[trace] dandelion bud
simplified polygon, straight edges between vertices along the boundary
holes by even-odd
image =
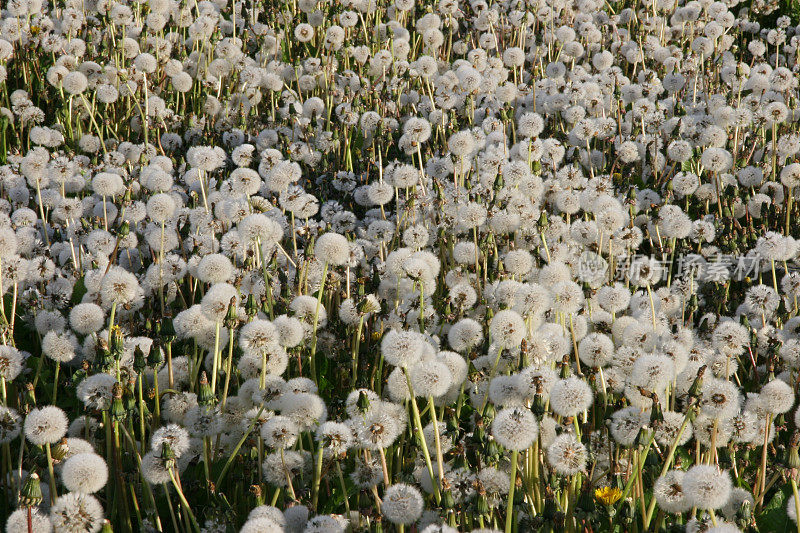
[[[205,371],[202,371],[199,380],[200,389],[198,397],[198,405],[207,406],[215,405],[215,398],[213,392],[210,385]]]
[[[230,329],[234,329],[238,321],[236,310],[236,302],[233,298],[230,303],[225,317],[224,322],[225,327]]]
[[[695,399],[699,398],[702,390],[703,380],[703,376],[706,370],[707,366],[703,364],[698,370],[697,375],[688,392],[689,397]]]
[[[122,401],[122,387],[120,383],[115,383],[112,388],[112,397],[113,397],[110,409],[110,415],[113,421],[123,421],[127,416],[127,412]]]
[[[789,448],[789,453],[787,463],[789,468],[794,470],[800,469],[800,454],[798,454],[798,449],[800,446],[800,436],[798,433],[794,433],[791,444]]]
[[[474,443],[479,444],[485,440],[486,434],[485,428],[485,424],[482,418],[480,418],[475,421],[475,429],[473,432],[473,439],[472,439]]]
[[[160,337],[161,329],[161,321],[157,319],[154,320],[148,319],[146,324],[146,328],[150,331],[153,337]]]
[[[452,491],[449,484],[445,478],[442,483],[442,497],[441,502],[442,508],[447,509],[453,509],[455,506],[455,500],[453,496]]]
[[[175,465],[176,458],[174,453],[168,441],[164,439],[161,446],[161,458],[164,463],[165,468],[169,470]]]
[[[540,231],[542,231],[548,227],[548,218],[546,213],[547,212],[543,210],[538,221],[538,226]]]
[[[117,327],[112,328],[111,345],[111,349],[113,357],[118,360],[122,357],[124,349],[123,340],[123,335],[121,329]]]
[[[151,368],[158,368],[162,364],[164,360],[163,355],[160,348],[160,343],[157,341],[155,339],[150,348],[147,359],[147,365]]]
[[[160,321],[161,327],[160,332],[160,336],[163,342],[168,343],[173,342],[176,338],[176,334],[173,320],[171,316],[166,316]]]
[[[583,513],[590,515],[596,511],[596,507],[594,499],[591,494],[589,490],[582,490],[579,499],[578,498],[577,510]]]
[[[134,349],[134,356],[133,367],[134,371],[138,373],[142,373],[146,367],[146,359],[142,350],[138,344]]]
[[[547,401],[544,395],[540,393],[535,394],[533,404],[531,408],[533,413],[539,418],[545,414]]]
[[[566,379],[570,377],[572,373],[568,354],[558,365],[560,369],[560,379]]]
[[[656,394],[652,392],[652,406],[650,418],[650,427],[656,428],[664,419],[662,410],[661,405]]]
[[[118,238],[123,238],[127,236],[130,232],[130,226],[128,222],[127,221],[123,221],[123,222],[120,226],[117,232],[118,236]]]
[[[485,490],[479,489],[477,501],[477,507],[476,509],[479,515],[487,515],[490,513],[490,509],[488,503]]]
[[[264,502],[263,497],[263,493],[262,489],[260,485],[255,484],[250,486],[250,491],[254,496],[256,500],[257,506],[263,505]]]
[[[752,504],[748,499],[742,502],[740,507],[737,513],[745,523],[749,524],[751,520]],[[793,507],[794,502],[790,500]]]
[[[361,413],[365,413],[369,410],[370,404],[369,397],[366,391],[363,390],[359,392],[359,396],[356,404],[359,412]]]
[[[40,482],[40,479],[37,473],[33,472],[25,479],[20,495],[20,504],[24,507],[32,507],[37,506],[42,502],[43,498]]]
[[[98,347],[99,355],[96,365],[101,372],[109,372],[113,371],[116,365],[116,361],[112,353],[108,348],[108,346],[103,339],[100,339],[100,343]]]
[[[63,460],[69,452],[69,447],[68,442],[66,438],[62,438],[51,450],[51,456],[55,462],[59,462]]]
[[[246,314],[251,318],[255,317],[258,312],[258,305],[255,298],[255,295],[251,293],[248,296],[245,307]]]

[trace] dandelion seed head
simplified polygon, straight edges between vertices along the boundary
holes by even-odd
[[[538,435],[538,425],[531,411],[523,407],[510,407],[502,410],[498,412],[492,424],[492,435],[498,443],[507,449],[519,451],[527,448],[531,445]]]
[[[108,469],[104,459],[94,453],[82,453],[73,455],[66,460],[62,468],[61,473],[62,482],[69,491],[84,494],[91,494],[97,492],[104,487],[108,479]]]
[[[588,452],[584,444],[577,440],[575,436],[568,433],[564,433],[556,438],[547,448],[547,459],[552,468],[559,474],[569,476],[585,470],[588,457]]]
[[[690,468],[686,473],[682,481],[684,492],[687,500],[691,506],[701,509],[719,509],[726,504],[730,496],[732,486],[729,474],[724,471],[720,471],[716,465],[697,465]]]
[[[593,400],[594,396],[589,385],[583,380],[575,376],[559,380],[554,383],[550,391],[550,404],[553,411],[560,416],[573,416],[586,409],[590,406]]]
[[[383,498],[382,513],[389,521],[395,524],[410,524],[416,521],[422,514],[424,507],[424,502],[418,489],[410,485],[402,483],[396,483],[385,490]]]
[[[51,405],[40,408],[33,409],[25,418],[24,425],[24,432],[27,439],[33,444],[40,446],[47,444],[53,444],[57,442],[66,434],[68,423],[67,417],[63,410],[56,406]]]

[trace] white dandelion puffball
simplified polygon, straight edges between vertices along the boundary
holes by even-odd
[[[490,331],[493,340],[505,349],[511,349],[519,346],[525,334],[526,329],[524,321],[520,315],[514,311],[508,310],[498,311],[492,319],[490,326]]]
[[[85,335],[96,332],[103,328],[105,320],[105,315],[103,309],[95,303],[81,303],[72,308],[69,317],[70,325],[75,332],[81,335]]]
[[[241,527],[240,533],[282,533],[285,531],[284,527],[276,523],[275,521],[268,517],[257,517],[251,518]]]
[[[691,504],[687,501],[683,486],[683,480],[686,472],[679,470],[670,470],[665,475],[658,478],[655,483],[653,491],[656,501],[661,509],[669,513],[681,513],[691,508]]]
[[[534,442],[538,435],[538,424],[532,412],[528,409],[520,407],[512,407],[501,410],[497,413],[492,423],[492,435],[499,444],[510,450],[520,451],[526,449]]]
[[[547,449],[547,459],[552,468],[559,474],[569,476],[585,470],[588,457],[588,453],[586,448],[572,433],[565,433],[558,436],[550,445]]]
[[[53,529],[49,516],[40,508],[31,507],[30,526],[29,530],[28,513],[28,508],[20,508],[10,514],[6,522],[5,531],[8,533],[39,533],[51,533]]]
[[[100,503],[94,496],[81,493],[71,492],[60,496],[50,510],[50,518],[54,531],[97,533],[102,527],[104,516],[103,508]]]
[[[419,519],[424,508],[424,502],[421,494],[419,490],[412,486],[404,483],[397,483],[387,488],[383,496],[382,513],[389,521],[395,524],[403,524],[407,525],[412,523]]]
[[[422,358],[424,347],[424,342],[419,333],[408,331],[390,330],[383,338],[381,344],[381,351],[386,362],[391,365],[403,368],[409,368]]]
[[[439,398],[449,391],[452,381],[452,376],[450,370],[444,363],[433,361],[426,361],[414,365],[410,370],[410,377],[414,391],[417,396]]]
[[[785,382],[779,379],[774,379],[766,384],[761,390],[759,394],[760,403],[765,409],[774,415],[785,413],[791,409],[795,402],[795,393],[791,386]]]
[[[343,265],[349,260],[350,254],[350,247],[346,238],[340,234],[329,232],[319,236],[315,244],[314,251],[315,256],[324,262],[337,266]]]
[[[97,492],[104,487],[108,479],[108,469],[104,459],[98,455],[93,453],[81,453],[71,457],[65,461],[61,473],[62,482],[67,489],[73,492],[89,494]]]
[[[66,433],[68,425],[68,420],[64,411],[58,407],[54,406],[45,406],[45,407],[33,409],[27,416],[24,423],[24,432],[27,439],[33,444],[40,446],[47,444],[53,444],[59,441]]]
[[[575,376],[565,379],[561,379],[554,384],[550,392],[550,404],[553,411],[560,416],[573,416],[587,409],[591,406],[593,399],[593,394],[589,385],[583,380]]]
[[[732,484],[729,474],[725,471],[720,471],[716,465],[695,465],[687,471],[683,479],[683,488],[687,499],[691,506],[699,509],[714,510],[723,507],[727,502],[731,494]]]

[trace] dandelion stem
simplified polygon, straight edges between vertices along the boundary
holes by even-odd
[[[60,361],[55,361],[55,367],[53,380],[52,399],[52,404],[56,406],[57,393],[58,387],[58,383],[60,367]],[[44,357],[44,355],[41,356]]]
[[[435,441],[436,452],[438,472],[438,481],[441,485],[444,475],[444,465],[441,442],[434,401],[432,396],[428,396],[428,401],[429,409],[433,425]]]
[[[798,487],[797,482],[793,474],[790,475],[790,480],[793,493],[793,497],[795,508],[796,517],[800,517],[800,493],[798,493]],[[798,533],[800,533],[800,520],[795,520],[795,522]]]
[[[310,367],[311,379],[316,383],[318,383],[318,377],[316,371],[316,352],[318,340],[318,328],[319,318],[322,302],[326,279],[328,272],[329,264],[326,260],[323,269],[322,277],[320,283],[312,329],[313,338],[312,343],[310,357]]]
[[[510,477],[510,481],[507,501],[505,523],[505,533],[511,533],[513,524],[513,514],[514,494],[516,486],[516,481],[518,457],[518,450],[512,450],[511,456]]]
[[[321,440],[318,444],[318,449],[315,464],[315,469],[313,485],[311,509],[317,510],[317,506],[320,484],[322,473],[322,469],[324,454],[324,444]],[[384,465],[385,463],[385,457],[384,459]]]
[[[441,500],[440,489],[438,479],[435,477],[429,451],[427,445],[424,435],[419,411],[415,397],[415,393],[411,381],[410,376],[406,368],[403,368],[407,383],[414,422],[418,443],[422,448],[426,466],[429,474],[434,491],[434,495],[437,505]]]
[[[48,441],[45,445],[48,473],[48,479],[50,491],[50,499],[51,505],[55,504],[58,498],[55,480],[53,461],[51,450],[51,445]]]
[[[690,413],[687,412],[679,429],[669,449],[668,453],[658,477],[662,477],[666,474],[670,467],[681,438],[690,420]],[[646,531],[651,521],[656,503],[656,499],[652,498],[649,504],[644,521],[644,528]]]
[[[167,468],[172,483],[175,489],[181,503],[185,511],[188,515],[195,532],[199,533],[201,530],[200,526],[194,514],[191,509],[189,504],[184,494],[176,480],[175,475],[172,470],[172,468]]]

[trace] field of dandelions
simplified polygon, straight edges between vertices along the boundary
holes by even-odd
[[[1,0],[0,9],[0,523],[7,533],[153,532],[224,533],[800,532],[800,407],[796,399],[800,374],[800,7],[787,0]]]

